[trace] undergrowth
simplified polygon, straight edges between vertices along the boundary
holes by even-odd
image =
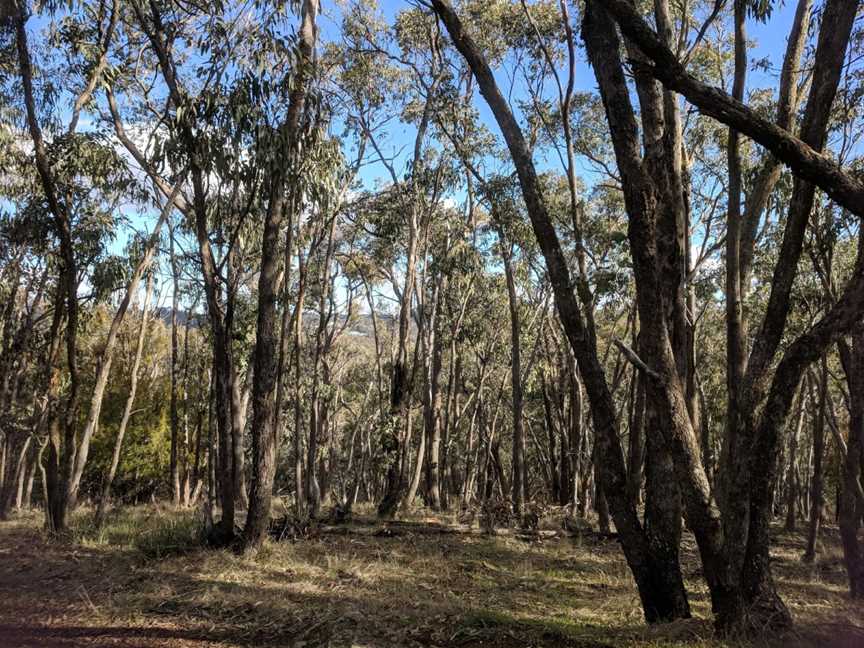
[[[86,508],[77,511],[70,526],[71,540],[84,546],[132,548],[148,559],[158,559],[186,553],[200,549],[204,542],[203,522],[191,512],[158,507],[116,509],[110,512],[101,526],[96,526],[93,512]]]

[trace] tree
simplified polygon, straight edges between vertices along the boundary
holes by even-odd
[[[622,453],[615,428],[615,416],[608,388],[593,345],[587,335],[581,313],[571,290],[570,274],[563,256],[558,239],[549,219],[532,161],[520,129],[498,89],[490,68],[451,7],[442,0],[433,0],[433,7],[447,28],[456,47],[465,58],[476,77],[482,93],[489,104],[503,133],[515,165],[533,229],[544,256],[554,292],[556,307],[586,384],[599,443],[602,444],[603,460],[600,473],[630,567],[634,574],[647,620],[652,621],[686,615],[686,600],[679,572],[670,574],[663,568],[656,568],[643,529],[636,516],[635,506],[625,496],[626,480]],[[668,576],[673,582],[662,582]]]
[[[283,158],[278,158],[281,163],[270,178],[270,194],[262,241],[261,266],[258,283],[258,304],[254,378],[252,391],[253,417],[251,434],[253,447],[253,469],[250,494],[250,505],[244,532],[243,543],[246,550],[258,548],[263,541],[268,527],[278,439],[276,425],[276,395],[278,360],[277,348],[276,303],[278,294],[279,236],[283,218],[284,200],[289,173],[286,163],[298,166],[298,157],[303,147],[299,137],[302,116],[313,64],[318,6],[317,0],[305,0],[302,6],[296,71],[286,115],[277,135],[278,142],[288,154]],[[293,228],[293,215],[288,218],[288,228]]]
[[[130,386],[119,428],[116,435],[110,466],[105,477],[95,517],[95,525],[100,528],[104,523],[111,496],[111,488],[117,473],[125,434],[135,401],[138,383],[139,373],[146,335],[148,309],[153,290],[154,281],[151,274],[148,278],[144,299],[141,303],[139,330],[134,359],[130,375]],[[172,442],[174,437],[172,429]],[[172,415],[174,409],[172,405]]]

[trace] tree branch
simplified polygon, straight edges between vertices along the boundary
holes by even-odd
[[[818,152],[779,126],[759,116],[743,103],[734,99],[721,89],[707,85],[689,74],[674,54],[638,13],[628,0],[609,0],[602,5],[615,19],[624,35],[636,44],[647,57],[653,61],[653,65],[630,61],[634,67],[641,67],[668,88],[681,94],[704,114],[712,117],[746,135],[770,151],[799,177],[813,183],[824,191],[837,203],[859,217],[864,217],[864,182],[845,171],[827,155]]]

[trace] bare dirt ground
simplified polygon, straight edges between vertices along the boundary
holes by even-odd
[[[231,646],[356,647],[424,646],[577,647],[742,646],[741,642],[713,640],[707,598],[691,540],[684,543],[684,568],[694,613],[693,620],[649,628],[643,624],[635,590],[616,541],[596,538],[555,538],[536,541],[497,536],[428,534],[401,527],[398,532],[322,534],[296,542],[271,543],[254,559],[194,546],[195,515],[143,507],[115,515],[100,533],[88,527],[86,511],[80,514],[71,538],[50,541],[40,530],[40,518],[32,513],[0,524],[0,647],[60,646],[191,647]],[[794,632],[779,638],[762,638],[754,646],[864,647],[864,610],[845,597],[845,582],[835,529],[828,527],[820,559],[814,566],[800,563],[803,544],[798,535],[778,535],[774,554],[780,587],[798,622]]]

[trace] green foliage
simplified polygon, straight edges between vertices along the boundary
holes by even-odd
[[[121,460],[113,491],[118,501],[131,503],[155,493],[163,494],[167,492],[166,478],[170,452],[170,423],[169,419],[170,377],[167,361],[170,357],[170,326],[150,315],[136,399],[126,433]],[[131,310],[120,330],[118,345],[101,411],[99,428],[92,442],[91,457],[83,478],[82,490],[95,496],[98,492],[110,461],[115,439],[129,391],[129,380],[140,322],[140,311]],[[92,388],[93,367],[110,323],[110,314],[103,305],[91,316],[82,345],[82,362],[87,371],[85,389]],[[206,405],[208,385],[191,382],[187,399],[181,401],[181,408],[188,402],[193,407]],[[194,353],[204,353],[202,333],[193,328],[191,348]],[[190,367],[190,375],[195,376],[195,369]],[[194,409],[190,414],[194,423]],[[82,422],[86,412],[81,412]]]

